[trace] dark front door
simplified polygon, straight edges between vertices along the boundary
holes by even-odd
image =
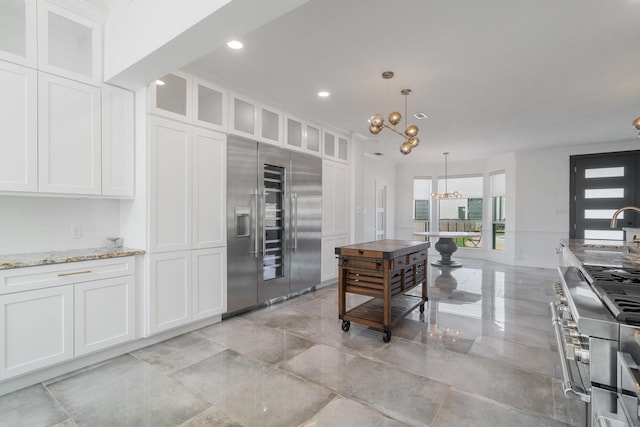
[[[619,215],[617,229],[610,229],[610,222],[614,212],[619,208],[625,206],[636,206],[640,198],[635,196],[640,187],[636,171],[640,170],[638,166],[640,159],[640,150],[630,152],[606,153],[576,156],[571,156],[571,204],[570,215],[571,219],[570,237],[580,239],[607,239],[622,240],[624,235],[621,227],[635,227],[640,224],[637,214],[632,211],[625,211]]]

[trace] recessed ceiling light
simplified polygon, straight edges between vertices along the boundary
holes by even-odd
[[[243,44],[240,41],[236,40],[232,40],[227,43],[227,46],[232,49],[236,50],[241,49],[243,48]]]
[[[414,114],[414,117],[421,120],[422,119],[426,119],[428,117],[426,113],[422,112],[418,112]]]
[[[161,86],[165,85],[165,82],[162,80],[159,79],[155,81],[155,83],[157,86]]]
[[[319,93],[318,91],[318,96],[321,97],[329,97],[330,95],[331,94],[327,91],[320,91]]]

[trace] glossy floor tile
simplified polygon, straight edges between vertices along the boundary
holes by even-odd
[[[349,331],[343,333],[337,311],[338,301],[336,284],[221,322],[53,380],[0,397],[0,426],[279,426],[474,426],[585,426],[583,403],[564,399],[548,304],[553,298],[552,285],[558,278],[555,270],[507,266],[491,262],[464,259],[462,268],[451,270],[429,267],[429,301],[423,314],[417,309],[393,326],[390,343],[384,344],[381,332],[353,322]],[[351,307],[365,301],[367,297],[348,294],[347,305]]]

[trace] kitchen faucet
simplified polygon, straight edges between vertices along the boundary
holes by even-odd
[[[620,208],[619,209],[615,211],[611,220],[610,227],[611,228],[616,228],[618,215],[623,211],[628,210],[633,210],[639,212],[640,212],[640,208],[633,206],[628,206]]]

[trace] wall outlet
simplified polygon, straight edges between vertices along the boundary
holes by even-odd
[[[82,238],[83,230],[82,225],[72,225],[71,228],[71,238],[74,239],[78,239]]]

